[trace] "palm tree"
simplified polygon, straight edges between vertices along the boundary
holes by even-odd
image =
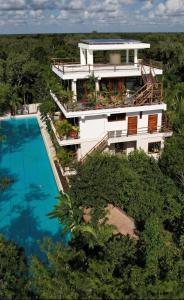
[[[59,194],[61,195],[56,198],[59,200],[59,204],[55,205],[54,210],[50,213],[47,215],[51,218],[58,218],[62,225],[63,223],[64,227],[64,231],[66,232],[71,230],[72,231],[73,231],[75,227],[81,223],[82,216],[82,212],[77,216],[76,212],[73,205],[73,202],[71,198],[68,194]]]
[[[102,224],[92,225],[91,223],[85,224],[83,220],[83,208],[75,207],[71,197],[67,194],[62,194],[58,197],[59,203],[54,208],[54,210],[50,213],[47,215],[51,218],[58,218],[61,224],[64,225],[64,233],[69,232],[67,231],[72,231],[72,234],[81,234],[84,236],[86,236],[89,247],[94,248],[95,245],[100,245],[102,246],[106,242],[112,237],[113,231],[115,229],[114,226],[107,225],[103,223]]]
[[[11,111],[11,112],[13,115],[16,114],[17,109],[19,108],[22,102],[22,99],[14,92],[11,97],[11,99],[9,103],[9,104]]]

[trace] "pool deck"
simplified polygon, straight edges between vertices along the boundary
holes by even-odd
[[[51,140],[50,136],[47,130],[45,123],[41,120],[41,116],[39,112],[36,114],[40,129],[43,139],[48,155],[51,165],[55,179],[57,186],[59,191],[64,192],[64,190],[59,177],[54,161],[56,158],[56,152]]]
[[[41,119],[41,115],[38,111],[38,113],[32,114],[22,115],[18,115],[12,116],[9,114],[3,117],[0,117],[0,121],[2,120],[6,120],[12,118],[22,118],[37,117],[38,122],[42,136],[47,152],[52,169],[55,180],[59,191],[63,193],[64,191],[63,187],[60,180],[56,167],[54,161],[56,158],[56,152],[52,142],[49,134],[47,130],[46,125]]]

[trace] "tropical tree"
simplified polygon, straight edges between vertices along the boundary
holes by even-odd
[[[17,246],[13,243],[5,240],[1,235],[0,238],[0,293],[0,299],[27,299],[29,294],[28,289],[28,268],[26,260],[24,254],[23,250]]]
[[[71,198],[68,194],[62,194],[58,197],[59,203],[59,204],[55,206],[53,211],[47,215],[51,218],[58,218],[60,222],[64,227],[63,234],[67,234],[65,233],[72,230],[72,234],[76,235],[81,234],[85,234],[87,237],[88,242],[89,246],[93,248],[96,244],[102,245],[108,240],[112,237],[114,227],[113,226],[105,225],[104,223],[100,224],[95,224],[95,225],[91,223],[85,224],[83,217],[84,213],[83,208],[76,208]]]
[[[47,116],[50,115],[52,116],[54,114],[56,107],[55,103],[50,98],[46,98],[48,99],[45,99],[39,107],[40,112],[43,120],[45,121],[47,120]]]
[[[18,96],[16,92],[13,92],[11,96],[11,98],[9,102],[9,106],[12,114],[15,115],[17,111],[17,110],[20,106],[22,103],[22,99],[19,97]]]
[[[170,139],[166,142],[164,152],[163,152],[159,161],[159,164],[163,172],[172,178],[181,189],[183,192],[184,190],[184,132],[181,132],[181,134],[177,134],[175,135]]]

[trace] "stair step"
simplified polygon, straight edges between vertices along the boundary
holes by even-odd
[[[97,145],[93,147],[81,160],[82,162],[86,160],[85,159],[87,158],[87,156],[92,154],[96,151],[103,151],[107,145],[108,138],[108,134],[106,134],[101,141],[96,144]]]

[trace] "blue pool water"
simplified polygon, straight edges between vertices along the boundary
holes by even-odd
[[[61,239],[61,226],[56,219],[50,220],[46,215],[52,211],[53,207],[57,202],[56,198],[58,191],[51,167],[39,127],[38,123],[36,118],[24,118],[22,119],[12,119],[0,122],[1,132],[6,137],[4,141],[0,143],[0,177],[5,176],[11,178],[13,182],[7,190],[0,193],[0,233],[4,234],[9,239],[14,241],[21,246],[23,246],[27,255],[40,255],[39,248],[37,241],[42,241],[43,237],[47,236],[56,240]]]

